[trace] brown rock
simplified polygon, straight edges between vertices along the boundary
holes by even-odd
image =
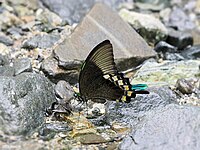
[[[133,30],[131,26],[130,26],[119,17],[117,13],[113,12],[110,8],[105,5],[99,3],[94,6],[91,10],[85,17],[81,23],[77,26],[71,36],[65,40],[61,44],[56,47],[54,51],[60,61],[64,62],[69,61],[76,59],[80,60],[84,60],[92,49],[94,47],[99,43],[106,39],[109,39],[113,45],[114,51],[114,55],[116,59],[123,58],[119,60],[125,62],[124,59],[129,59],[129,60],[126,66],[132,67],[134,65],[136,58],[142,60],[150,57],[155,56],[155,52],[149,47],[142,37]]]
[[[96,144],[108,142],[101,136],[96,134],[84,134],[86,135],[82,135],[79,140],[82,144]]]

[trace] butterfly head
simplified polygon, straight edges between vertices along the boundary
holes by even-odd
[[[81,95],[80,93],[76,92],[74,92],[74,95],[75,99],[76,99],[81,102],[86,102],[86,98],[82,96]]]

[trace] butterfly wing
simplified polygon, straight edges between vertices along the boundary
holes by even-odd
[[[107,40],[106,40],[96,46],[91,52],[86,59],[81,68],[81,71],[79,77],[79,88],[81,96],[92,99],[96,98],[113,99],[119,98],[122,93],[123,95],[123,90],[116,86],[108,80],[103,77],[106,74],[116,74],[117,72],[116,66],[114,62],[113,49],[111,43]]]

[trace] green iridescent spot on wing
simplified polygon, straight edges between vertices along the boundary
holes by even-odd
[[[147,89],[148,86],[145,84],[134,84],[136,85],[132,85],[131,89],[137,91],[143,90]]]

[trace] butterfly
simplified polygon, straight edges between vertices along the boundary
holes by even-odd
[[[129,103],[131,99],[136,97],[136,94],[149,94],[149,92],[145,90],[148,86],[145,84],[141,84],[131,85],[129,79],[129,78],[124,77],[124,74],[119,72],[114,61],[113,47],[109,40],[105,40],[97,45],[97,46],[93,48],[82,65],[81,70],[79,76],[79,93],[75,92],[74,97],[78,99],[81,102],[86,102],[91,99],[94,102],[102,103],[106,102],[106,100],[122,102]],[[70,114],[72,108],[68,109],[69,104],[67,103],[64,107],[57,103],[59,102],[54,102],[50,108],[45,112],[49,115],[53,113],[65,113],[65,111]],[[56,106],[63,107],[64,111],[56,110]]]
[[[79,77],[79,93],[75,93],[75,97],[76,97],[81,101],[86,102],[89,100],[96,102],[104,103],[107,100],[122,102],[129,103],[131,100],[131,98],[135,98],[137,93],[138,94],[149,94],[149,92],[145,90],[147,86],[148,85],[144,84],[131,85],[128,78],[124,77],[123,73],[120,73],[117,69],[116,65],[114,61],[113,47],[109,40],[105,40],[97,45],[89,54],[85,61],[82,65]]]

